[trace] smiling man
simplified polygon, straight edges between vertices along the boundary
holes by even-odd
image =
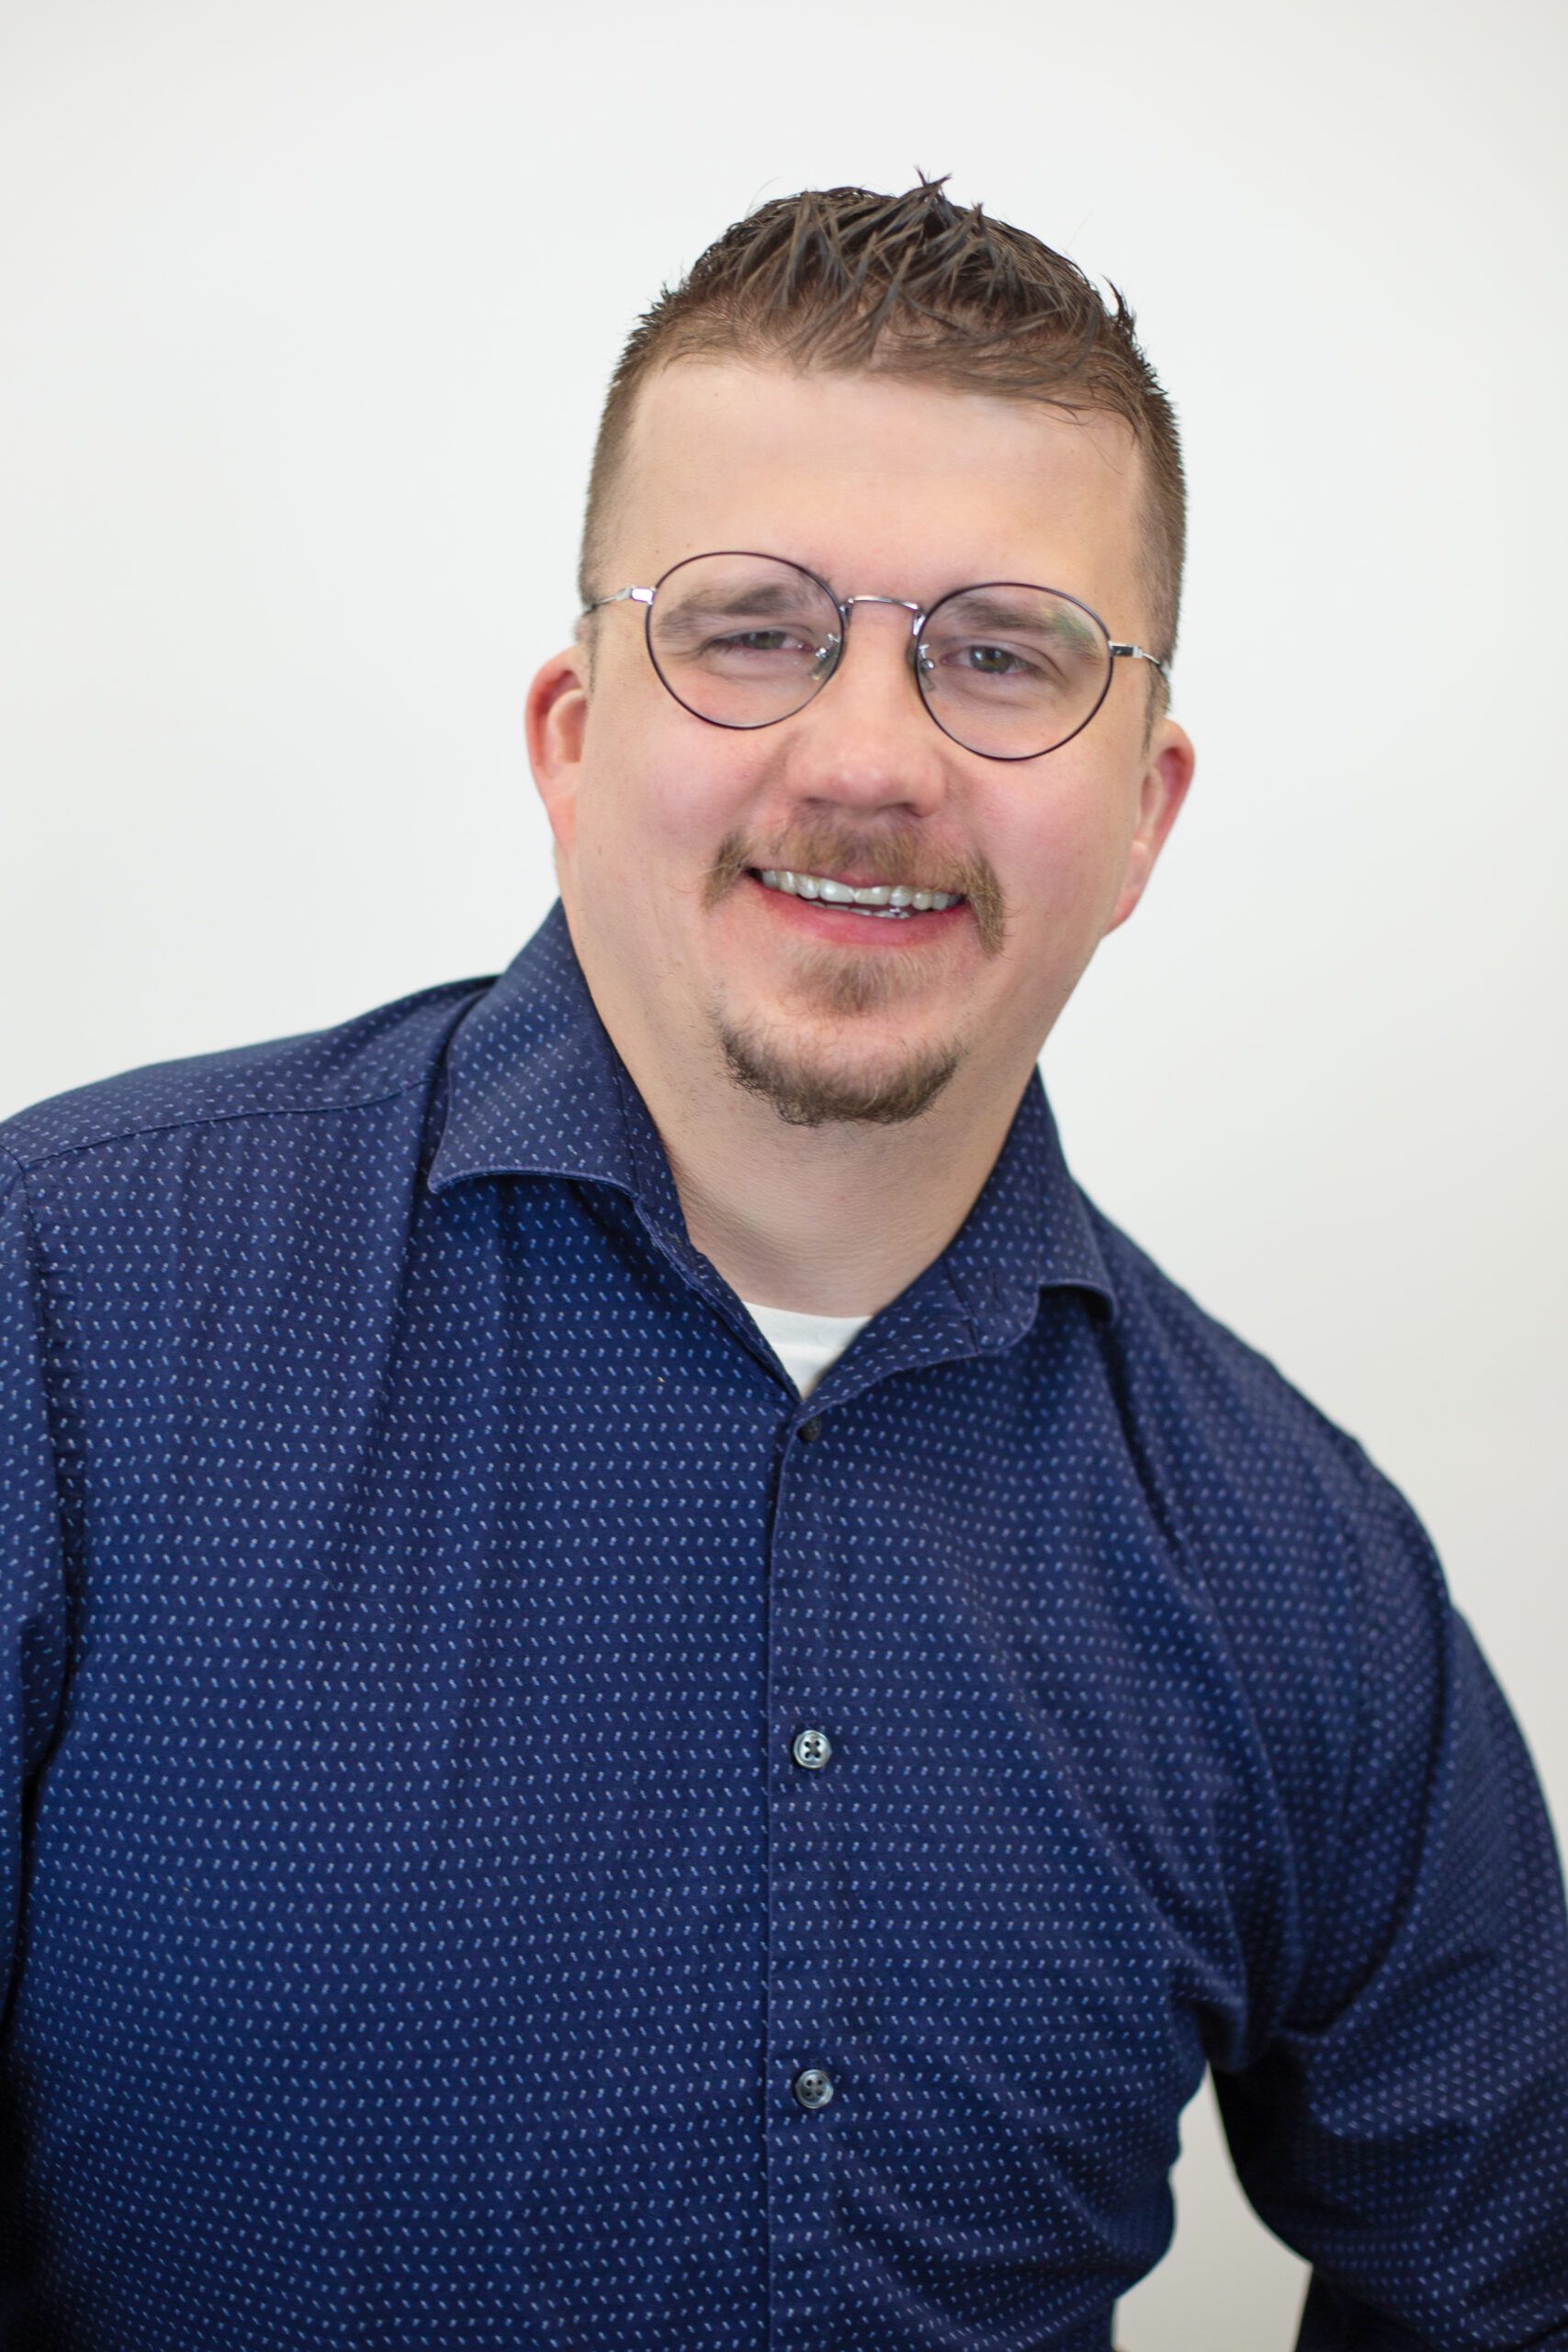
[[[1117,2301],[1166,2247],[1179,2112],[1212,2066],[1238,2173],[1260,2212],[1314,2267],[1300,2341],[1309,2350],[1568,2345],[1568,1937],[1560,1870],[1529,1756],[1412,1511],[1356,1444],[1157,1270],[1071,1181],[1035,1063],[1098,943],[1134,910],[1192,777],[1193,749],[1167,709],[1182,560],[1183,484],[1173,415],[1132,334],[1069,261],[925,184],[895,199],[848,188],[773,202],[728,231],[634,334],[610,391],[590,492],[578,630],[530,688],[529,748],[555,839],[560,902],[501,978],[434,988],[328,1031],[124,1075],[39,1105],[0,1128],[0,1404],[12,1973],[3,2046],[8,2249],[0,2346],[96,2352],[637,2347],[637,2352],[1106,2352]]]

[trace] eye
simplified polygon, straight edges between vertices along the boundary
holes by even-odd
[[[976,643],[958,648],[958,660],[962,665],[976,674],[988,676],[1021,675],[1032,671],[1035,666],[1027,662],[1012,649],[1002,645]]]
[[[929,644],[921,650],[928,674],[936,667],[954,688],[1005,685],[1012,690],[1043,691],[1053,687],[1059,676],[1059,667],[1042,648],[989,639],[969,639],[958,638]]]
[[[807,669],[822,659],[823,649],[815,637],[798,627],[774,626],[727,630],[703,636],[694,650],[694,659],[705,665],[730,670]]]

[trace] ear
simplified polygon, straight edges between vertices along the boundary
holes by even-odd
[[[587,662],[586,649],[577,642],[547,660],[534,677],[527,693],[525,714],[527,752],[536,786],[545,807],[559,854],[571,852],[575,840],[576,796],[588,715]]]
[[[1156,729],[1140,782],[1138,820],[1129,848],[1122,883],[1112,913],[1102,936],[1120,926],[1133,911],[1141,898],[1161,850],[1185,798],[1195,765],[1195,749],[1182,729],[1173,721],[1164,720]]]

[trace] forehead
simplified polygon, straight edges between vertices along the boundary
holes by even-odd
[[[1040,582],[1080,595],[1124,628],[1138,574],[1142,457],[1130,426],[1103,412],[1075,416],[1048,406],[877,375],[795,371],[778,366],[684,359],[669,364],[642,386],[630,423],[611,537],[616,585],[651,580],[686,555],[721,548],[750,548],[792,557],[820,572],[840,594],[883,590],[926,601],[971,580],[1010,578]]]

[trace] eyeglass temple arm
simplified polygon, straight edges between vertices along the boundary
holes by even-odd
[[[1168,685],[1168,677],[1164,663],[1156,657],[1135,644],[1111,642],[1108,649],[1112,657],[1135,658],[1150,662]]]
[[[619,601],[633,600],[644,605],[652,604],[655,592],[652,587],[639,586],[627,586],[611,595],[592,600],[583,608],[585,614]]]

